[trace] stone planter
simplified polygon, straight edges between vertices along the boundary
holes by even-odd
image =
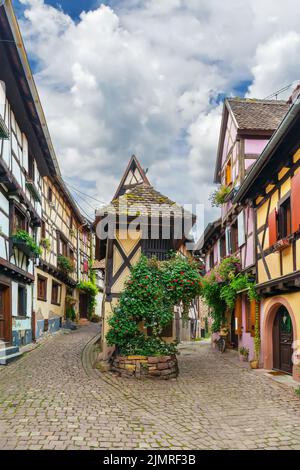
[[[165,380],[177,377],[178,375],[178,364],[176,355],[168,356],[155,356],[149,357],[145,356],[133,355],[131,356],[115,356],[113,360],[111,370],[119,375],[123,377],[146,378],[164,379]]]

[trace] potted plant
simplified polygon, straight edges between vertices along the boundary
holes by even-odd
[[[210,201],[212,206],[217,207],[221,207],[226,201],[227,197],[231,191],[232,189],[231,187],[223,185],[219,186],[210,196]]]
[[[67,275],[73,272],[74,272],[74,264],[71,259],[65,256],[61,255],[59,255],[57,259],[57,264],[60,269],[63,273]]]
[[[17,230],[12,236],[12,245],[21,251],[30,258],[38,258],[41,254],[41,248],[37,245],[35,241],[27,231],[23,230]]]
[[[292,241],[288,238],[284,238],[280,240],[274,245],[274,251],[281,251],[290,246],[291,242]]]
[[[250,367],[253,369],[258,369],[259,367],[260,346],[261,344],[260,335],[259,314],[259,304],[256,300],[256,305],[255,326],[255,332],[254,341],[255,355],[254,359],[250,362]]]
[[[240,356],[244,362],[247,362],[249,357],[249,349],[245,347],[241,347],[239,350]]]
[[[46,251],[50,251],[51,245],[51,243],[49,239],[47,238],[41,238],[40,242],[40,246],[42,246]]]

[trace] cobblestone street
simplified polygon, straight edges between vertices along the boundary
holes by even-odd
[[[133,381],[98,372],[87,373],[82,363],[82,352],[87,342],[97,334],[99,325],[91,324],[68,334],[59,334],[49,339],[16,362],[0,370],[0,449],[7,449],[192,449],[300,449],[300,399],[293,391],[238,365],[230,352],[222,356],[211,351],[210,345],[197,343],[183,347],[179,357],[180,377],[169,381]]]

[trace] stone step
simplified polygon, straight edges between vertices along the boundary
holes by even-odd
[[[17,346],[8,346],[4,348],[0,348],[0,359],[4,358],[12,354],[19,352],[19,347]]]
[[[18,352],[4,356],[5,357],[0,357],[0,365],[6,365],[14,360],[18,357],[22,356],[22,354],[19,350]]]

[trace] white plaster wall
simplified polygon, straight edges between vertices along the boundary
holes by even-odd
[[[14,281],[12,281],[12,287],[11,285],[12,291],[12,316],[17,316],[18,314],[18,283]]]

